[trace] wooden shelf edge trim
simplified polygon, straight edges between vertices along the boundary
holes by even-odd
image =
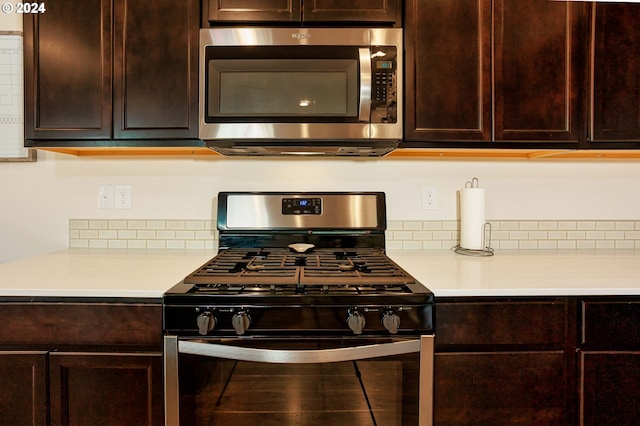
[[[498,160],[502,159],[506,160],[513,159],[529,159],[533,160],[538,159],[640,159],[640,150],[538,150],[516,149],[445,149],[427,148],[423,149],[417,148],[402,148],[394,151],[388,154],[385,158],[417,158],[470,159],[491,159]]]
[[[557,159],[640,159],[640,150],[539,150],[517,149],[494,149],[490,148],[476,149],[400,148],[388,154],[383,158],[394,159],[425,159],[429,158],[460,159],[516,160]],[[77,156],[194,156],[225,157],[220,154],[206,147],[57,147],[44,147],[36,149]]]
[[[36,148],[40,150],[77,156],[121,156],[125,155],[140,156],[156,156],[160,155],[171,156],[222,156],[209,148],[197,147],[95,147],[87,148],[76,147],[54,148],[49,147],[45,148]]]

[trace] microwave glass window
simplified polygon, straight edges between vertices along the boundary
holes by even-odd
[[[341,116],[347,114],[347,77],[345,73],[333,72],[265,72],[261,73],[249,72],[231,72],[221,74],[220,100],[219,111],[220,115],[252,116],[259,115],[287,116],[292,115],[337,115]]]
[[[209,61],[208,98],[208,117],[356,117],[358,113],[359,88],[358,83],[358,64],[356,60],[347,59],[325,60],[290,60],[286,59],[270,60],[218,60],[214,59]]]

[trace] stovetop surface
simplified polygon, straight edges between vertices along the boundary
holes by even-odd
[[[259,248],[257,249],[229,249],[222,252],[206,264],[185,278],[184,283],[200,285],[226,285],[237,284],[254,286],[264,284],[271,286],[286,285],[358,285],[365,286],[378,285],[383,286],[409,284],[415,280],[389,259],[380,249],[315,249],[307,253],[300,253],[282,248]]]
[[[298,253],[286,248],[234,248],[224,250],[167,292],[165,297],[189,296],[205,300],[218,297],[239,301],[246,300],[264,301],[268,299],[270,303],[291,303],[294,298],[297,303],[337,303],[366,303],[370,304],[391,303],[395,300],[401,303],[430,303],[433,296],[430,291],[388,257],[383,250],[375,248],[330,248],[314,249],[305,253]]]

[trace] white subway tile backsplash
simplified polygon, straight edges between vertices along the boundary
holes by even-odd
[[[403,228],[403,222],[401,221],[388,221],[387,224],[387,230],[389,231],[393,231],[402,230]]]
[[[205,230],[204,221],[196,221],[190,220],[192,221],[186,221],[185,224],[186,229],[191,230]]]
[[[118,230],[127,229],[127,222],[124,220],[109,220],[108,223],[108,228],[110,229],[114,229]]]
[[[558,222],[556,221],[541,221],[537,223],[539,224],[538,229],[543,230],[549,230],[549,231],[558,229]]]
[[[577,224],[577,229],[582,230],[592,230],[596,229],[596,222],[594,221],[578,221]]]
[[[577,242],[574,240],[567,240],[563,241],[557,241],[557,248],[560,249],[576,249],[577,247]]]
[[[613,221],[598,221],[600,222],[596,222],[596,230],[611,230],[615,229],[615,222]]]
[[[559,221],[558,224],[558,229],[561,230],[573,230],[577,229],[577,222],[575,221]]]
[[[156,238],[164,240],[172,240],[176,239],[176,232],[173,230],[160,230],[156,231]]]
[[[178,220],[144,219],[122,220],[84,219],[69,219],[69,247],[75,248],[208,249],[217,249],[218,232],[213,220]],[[532,220],[508,220],[490,221],[492,230],[490,244],[495,249],[640,249],[640,221],[624,220],[589,221],[553,220],[536,221]],[[387,222],[386,249],[450,249],[459,243],[459,222],[454,220],[410,221],[395,220]]]
[[[393,239],[396,240],[401,240],[403,241],[408,240],[412,240],[413,238],[413,233],[409,231],[396,231],[391,233]]]
[[[519,223],[519,228],[517,229],[524,230],[537,230],[539,229],[537,221],[523,221]]]
[[[585,238],[591,240],[600,240],[605,239],[605,232],[603,231],[586,231],[585,234]]]
[[[459,228],[458,223],[457,221],[444,221],[442,227],[443,230],[458,231]]]
[[[69,222],[69,226],[70,230],[90,229],[89,228],[89,221],[87,220],[70,220]]]
[[[530,240],[539,240],[544,241],[548,240],[548,232],[546,231],[542,231],[537,230],[533,231],[529,231],[527,239]]]
[[[614,229],[617,230],[621,230],[625,231],[634,229],[634,222],[630,221],[617,221],[615,222],[614,223]]]
[[[443,228],[443,222],[441,221],[426,221],[428,222],[423,222],[422,227],[423,230],[442,230]]]
[[[146,221],[146,229],[162,230],[166,229],[166,223],[165,221],[157,220],[153,220],[149,221]]]
[[[535,249],[539,248],[538,245],[538,241],[534,240],[522,240],[518,242],[518,248],[521,249]]]
[[[634,249],[635,247],[635,241],[631,240],[616,240],[615,243],[615,248],[618,249]]]
[[[184,230],[186,226],[185,221],[169,220],[170,221],[166,221],[166,229],[175,230]]]
[[[608,240],[624,240],[624,235],[625,235],[624,231],[607,231],[605,232],[605,236],[604,238]]]
[[[422,230],[422,222],[416,221],[406,221],[405,223],[404,221],[403,229],[406,230],[411,230],[415,231]]]
[[[538,248],[541,249],[557,249],[558,247],[558,242],[556,241],[551,240],[547,240],[545,241],[538,241]]]
[[[146,224],[147,222],[143,220],[128,220],[127,223],[127,228],[130,229],[137,229],[135,230],[142,229],[146,229]]]

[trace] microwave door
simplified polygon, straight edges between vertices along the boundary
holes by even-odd
[[[359,48],[360,74],[360,88],[359,111],[359,120],[362,122],[370,122],[372,87],[372,75],[370,51],[370,48]]]

